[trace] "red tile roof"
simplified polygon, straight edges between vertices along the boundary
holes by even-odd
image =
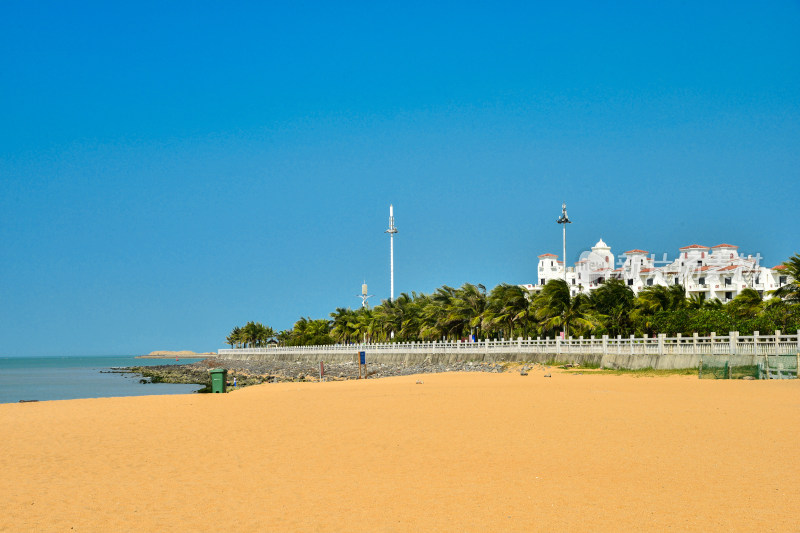
[[[705,246],[694,244],[692,245],[691,245],[679,248],[679,250],[696,249],[708,250],[709,248]]]
[[[650,252],[638,249],[632,249],[634,250],[630,250],[623,253],[626,254],[647,254]]]
[[[640,273],[648,273],[654,270],[655,269],[649,268],[645,268],[640,270]]]
[[[547,257],[558,257],[557,255],[549,253],[548,253],[537,256],[540,258]]]
[[[782,264],[772,267],[772,270],[783,270],[787,267],[785,265]]]
[[[714,248],[729,248],[738,249],[738,246],[733,245],[729,244],[721,244],[711,247]]]
[[[720,271],[726,271],[735,270],[739,267],[735,265],[730,265],[725,267],[719,268]]]

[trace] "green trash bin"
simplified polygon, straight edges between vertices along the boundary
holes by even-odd
[[[216,368],[209,370],[211,377],[211,393],[226,393],[227,369],[221,368]]]

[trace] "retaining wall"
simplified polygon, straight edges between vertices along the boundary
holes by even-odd
[[[390,353],[365,350],[368,363],[415,365],[424,363],[441,364],[450,364],[458,362],[527,362],[548,364],[553,362],[586,365],[617,369],[641,369],[645,368],[672,369],[698,368],[701,356],[704,361],[717,360],[728,360],[732,366],[756,365],[758,358],[752,355],[715,355],[679,354],[626,354],[530,353],[514,351],[501,352],[495,351],[480,353],[429,352],[425,353],[416,350],[412,352],[394,351]],[[357,362],[358,351],[322,352],[307,350],[302,352],[249,353],[231,353],[227,351],[219,354],[220,359],[260,361],[273,361],[315,363],[322,361],[328,363]]]

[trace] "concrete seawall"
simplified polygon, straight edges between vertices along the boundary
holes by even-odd
[[[482,353],[422,352],[418,350],[405,352],[399,351],[391,353],[373,352],[366,350],[367,363],[414,365],[426,363],[439,364],[450,364],[460,362],[527,362],[549,364],[556,363],[569,363],[615,369],[675,369],[698,368],[701,356],[704,362],[719,361],[729,361],[732,366],[741,366],[756,365],[758,358],[752,355],[739,355],[653,354],[580,354],[530,353],[514,351],[502,352],[494,351]],[[317,363],[321,361],[332,363],[340,363],[357,361],[357,351],[349,352],[343,351],[335,353],[308,350],[302,352],[246,353],[237,354],[223,353],[219,354],[219,359],[258,361],[271,361]]]

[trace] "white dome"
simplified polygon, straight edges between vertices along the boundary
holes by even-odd
[[[594,245],[593,249],[610,249],[610,247],[601,239]]]

